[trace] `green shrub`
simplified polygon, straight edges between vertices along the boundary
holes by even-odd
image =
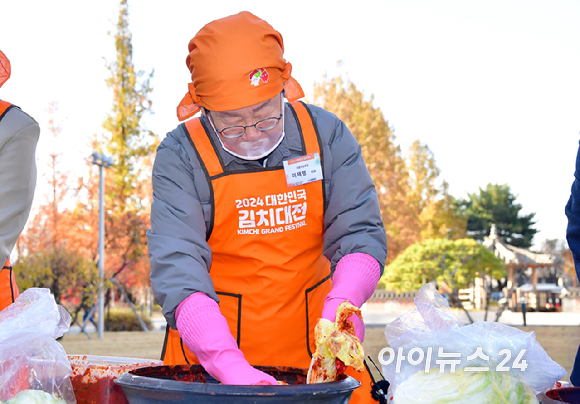
[[[105,317],[105,331],[143,331],[141,324],[135,314],[132,310],[121,310],[115,309],[108,312]],[[152,330],[152,325],[151,320],[147,317],[141,316],[141,318],[149,330]]]

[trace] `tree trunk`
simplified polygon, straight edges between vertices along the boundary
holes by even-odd
[[[474,322],[468,311],[463,305],[461,301],[458,297],[458,293],[456,288],[455,287],[452,294],[450,294],[450,298],[454,306],[462,309],[466,315],[471,324],[475,323]]]
[[[486,290],[486,303],[485,309],[484,320],[482,321],[487,321],[488,314],[489,308],[490,293],[489,292],[488,294]]]
[[[512,285],[506,296],[506,300],[505,302],[498,312],[496,316],[495,322],[499,322],[498,321],[501,316],[503,312],[507,307],[510,301],[515,290]]]

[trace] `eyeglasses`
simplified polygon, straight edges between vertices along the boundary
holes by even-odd
[[[235,126],[227,127],[220,131],[216,129],[210,114],[208,114],[209,120],[214,130],[225,138],[230,139],[241,137],[245,133],[247,128],[253,127],[259,131],[268,131],[276,127],[278,123],[283,116],[283,99],[282,97],[281,106],[281,114],[277,117],[271,117],[260,120],[251,125]],[[207,111],[208,113],[211,111]]]

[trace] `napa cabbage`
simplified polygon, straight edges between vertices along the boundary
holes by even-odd
[[[5,404],[67,404],[64,400],[57,398],[50,394],[40,390],[23,390],[16,395],[12,398],[6,401],[0,401],[0,403]]]
[[[436,369],[429,372],[416,372],[406,380],[397,386],[394,392],[392,404],[523,404],[538,404],[539,402],[531,388],[523,383],[518,375],[510,372],[482,371],[465,371],[461,369],[454,372],[440,372]]]

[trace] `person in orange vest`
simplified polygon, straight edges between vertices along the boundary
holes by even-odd
[[[346,125],[327,110],[297,101],[304,93],[292,74],[292,65],[283,58],[284,47],[281,34],[263,20],[246,11],[206,24],[190,42],[186,63],[193,79],[177,109],[178,119],[187,121],[168,134],[158,148],[153,169],[153,200],[151,210],[151,226],[147,233],[152,287],[157,301],[161,304],[168,326],[162,356],[165,364],[200,363],[211,375],[224,384],[246,385],[260,383],[277,384],[275,379],[254,366],[284,366],[309,368],[314,347],[314,326],[320,317],[334,321],[338,305],[347,300],[359,308],[373,294],[387,257],[386,237],[375,187],[361,154],[361,148]],[[372,402],[368,373],[350,373],[364,384],[354,392],[351,403]],[[364,325],[358,317],[351,316],[358,338],[364,340]]]
[[[2,202],[0,206],[0,260],[4,264],[0,274],[0,311],[10,305],[19,294],[10,262],[10,254],[15,245],[17,240],[25,225],[31,208],[36,182],[36,171],[35,152],[40,132],[38,123],[18,107],[0,99],[0,183],[3,191]],[[10,62],[4,53],[0,50],[0,88],[7,81],[11,74]]]

